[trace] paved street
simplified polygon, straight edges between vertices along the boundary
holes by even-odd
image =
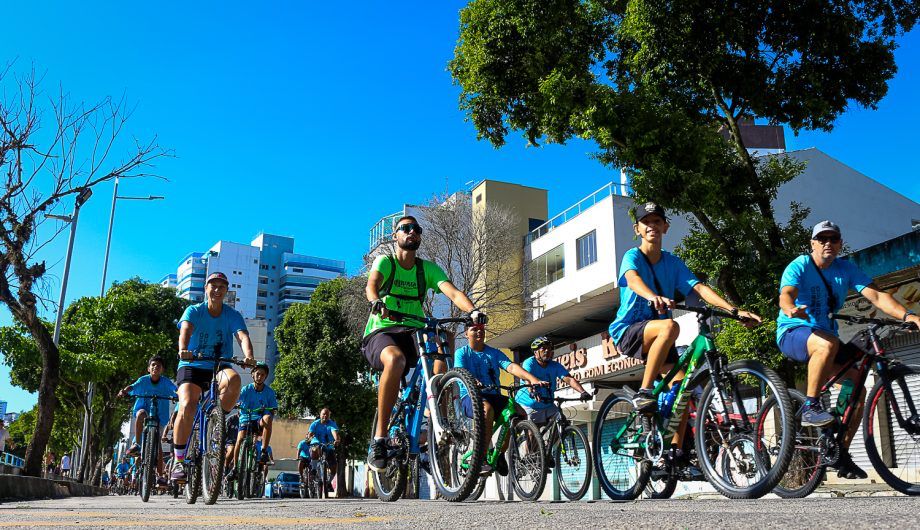
[[[136,497],[73,498],[0,504],[0,528],[22,527],[37,528],[168,528],[223,527],[272,528],[328,525],[401,528],[448,528],[487,527],[494,528],[561,527],[758,528],[801,528],[832,527],[861,528],[912,527],[920,507],[920,499],[903,497],[871,497],[815,498],[793,501],[774,499],[754,501],[732,501],[725,499],[682,499],[663,501],[564,503],[479,502],[458,504],[428,501],[400,501],[394,504],[363,500],[321,501],[295,499],[234,501],[221,499],[216,506],[188,505],[180,500],[157,496],[145,505]]]

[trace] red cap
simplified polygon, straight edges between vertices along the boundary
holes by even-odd
[[[220,280],[224,282],[229,286],[229,281],[227,277],[224,273],[220,272],[213,272],[207,277],[206,281],[206,285],[214,280]]]

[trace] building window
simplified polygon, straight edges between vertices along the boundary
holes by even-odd
[[[264,264],[260,266],[261,271],[262,270],[268,270],[269,268],[269,266],[265,264]]]
[[[530,288],[531,292],[541,288],[558,280],[564,276],[564,245],[559,245],[548,252],[534,259],[529,265],[530,271]]]
[[[274,266],[273,264],[271,267],[272,270],[275,270],[276,268],[275,264]]]
[[[303,269],[301,268],[293,268],[293,272],[296,273],[303,273]]]
[[[264,277],[260,277],[259,280],[259,284],[266,284],[268,283],[268,279]]]
[[[260,290],[257,295],[259,297],[266,297],[267,295],[266,291]]]
[[[475,201],[477,204],[481,202],[482,200],[482,194],[478,194]]]
[[[264,311],[266,308],[265,304],[257,304],[257,310],[259,310]]]
[[[255,259],[253,260],[254,264],[258,264],[258,259]]]
[[[593,230],[576,240],[577,269],[580,269],[597,261],[596,234],[596,230]]]

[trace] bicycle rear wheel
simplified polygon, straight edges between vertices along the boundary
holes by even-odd
[[[193,430],[188,446],[186,454],[186,462],[187,474],[185,486],[185,496],[187,504],[194,504],[201,492],[201,455],[198,447],[199,433],[200,426],[196,425]]]
[[[205,505],[215,504],[219,496],[223,477],[224,459],[225,414],[219,404],[208,413],[207,426],[205,432],[204,446],[202,450],[202,473]]]
[[[442,498],[454,502],[466,499],[477,484],[485,452],[484,427],[484,413],[477,383],[471,373],[464,369],[453,369],[446,372],[440,379],[433,404],[430,400],[428,408],[430,416],[428,436],[429,460],[435,484]]]
[[[803,498],[811,494],[821,482],[824,475],[825,467],[822,463],[821,450],[818,445],[818,440],[821,435],[821,429],[816,427],[801,427],[801,414],[805,401],[805,397],[799,390],[789,390],[790,398],[793,408],[796,412],[795,421],[796,434],[793,452],[786,472],[772,492],[783,498]],[[766,429],[762,426],[765,422],[759,419],[758,424],[759,439],[772,439]],[[768,410],[770,403],[771,398],[765,404],[764,409]],[[773,444],[768,442],[768,447]]]
[[[253,443],[251,437],[247,435],[243,437],[236,461],[236,496],[237,500],[243,500],[246,496],[249,485],[249,461],[253,448]]]
[[[879,379],[868,395],[868,405],[863,414],[863,435],[868,456],[874,468],[888,485],[906,495],[916,496],[920,494],[920,424],[920,367],[892,363],[884,377]]]
[[[388,434],[387,445],[388,450],[395,455],[387,460],[387,466],[382,472],[373,471],[374,485],[377,496],[380,500],[387,502],[393,502],[399,499],[405,492],[408,473],[408,442],[405,433],[401,426],[391,430]],[[376,431],[377,414],[375,413],[371,428],[372,437]],[[312,479],[310,484],[316,484]]]
[[[143,502],[147,502],[155,483],[158,445],[157,441],[158,437],[157,429],[153,427],[149,427],[144,430],[142,452],[143,456],[140,477],[141,482],[140,487],[140,493]]]
[[[716,374],[719,386],[714,386],[711,381],[706,385],[700,398],[696,422],[695,445],[701,469],[711,484],[722,494],[733,499],[754,499],[763,496],[777,485],[785,473],[792,455],[794,436],[794,413],[786,386],[776,373],[757,361],[745,360],[732,363]],[[762,408],[772,396],[771,425],[780,435],[771,448],[776,453],[768,456],[765,446],[758,437],[758,419],[762,413]]]
[[[638,414],[630,400],[623,396],[611,393],[602,404],[595,421],[593,451],[594,463],[600,485],[607,495],[614,500],[632,500],[639,496],[644,489],[649,478],[650,464],[645,457],[643,439],[645,433],[642,424],[642,416]]]
[[[511,455],[509,470],[515,492],[520,496],[522,500],[533,501],[539,499],[545,486],[546,476],[546,454],[544,442],[538,427],[531,420],[523,420],[512,423],[510,441],[508,449]]]
[[[590,447],[586,436],[578,427],[569,426],[562,430],[561,441],[555,446],[554,455],[555,464],[557,471],[557,479],[560,489],[568,500],[580,500],[585,494],[590,486],[593,469]]]

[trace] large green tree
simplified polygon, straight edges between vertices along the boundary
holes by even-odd
[[[678,212],[691,214],[697,225],[680,250],[693,269],[706,275],[734,303],[743,304],[771,317],[776,312],[775,288],[784,265],[805,247],[807,236],[800,223],[808,211],[795,204],[790,220],[777,220],[773,205],[779,186],[797,176],[804,168],[786,156],[756,157],[749,153],[741,132],[743,120],[757,118],[793,129],[831,129],[837,117],[852,105],[873,108],[884,96],[896,71],[894,56],[898,36],[914,27],[920,8],[915,2],[821,0],[809,2],[691,0],[473,0],[461,13],[460,37],[449,69],[461,90],[460,103],[481,137],[500,147],[512,131],[520,131],[531,144],[582,138],[596,142],[600,162],[628,170],[637,200],[653,199]],[[770,335],[769,326],[760,332],[762,340]],[[743,339],[730,341],[741,348]]]
[[[348,280],[340,278],[320,284],[313,293],[309,304],[295,304],[286,311],[282,323],[273,331],[280,356],[273,385],[278,394],[281,413],[288,416],[302,416],[306,411],[316,415],[324,407],[330,408],[334,419],[347,433],[345,447],[340,450],[351,458],[362,458],[367,447],[362,443],[369,438],[376,402],[375,389],[368,377],[366,362],[360,352],[359,336],[350,329],[343,307],[349,304],[344,292]]]
[[[136,278],[120,283],[114,283],[104,297],[85,297],[76,301],[65,311],[62,328],[60,384],[54,395],[65,418],[54,423],[75,431],[60,437],[79,439],[83,424],[73,418],[81,418],[84,412],[92,408],[92,416],[87,465],[81,469],[81,478],[88,482],[97,482],[110,448],[121,438],[121,425],[130,418],[131,401],[116,399],[118,391],[144,373],[148,358],[157,352],[166,358],[169,373],[176,365],[175,345],[178,340],[178,332],[174,322],[189,302],[177,297],[175,291]],[[10,369],[13,384],[34,392],[41,385],[42,357],[31,334],[21,325],[0,328],[0,351]],[[94,382],[96,388],[92,404],[88,403],[85,388],[88,381]]]

